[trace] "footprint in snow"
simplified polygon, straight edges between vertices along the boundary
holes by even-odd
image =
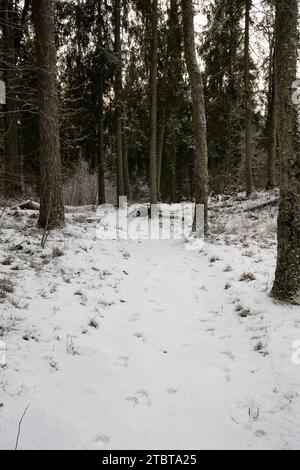
[[[266,436],[268,434],[263,430],[258,430],[255,432],[255,436],[259,438],[262,438]]]
[[[221,355],[222,354],[226,356],[233,361],[237,358],[236,357],[231,351],[221,351]]]
[[[94,441],[99,448],[103,448],[108,445],[111,439],[109,436],[104,435],[102,436],[97,436],[94,440]]]
[[[128,368],[129,359],[131,359],[127,356],[119,356],[116,363],[117,365],[122,367],[124,368]]]
[[[205,330],[207,333],[210,333],[214,336],[216,330],[214,329],[216,328],[209,328]]]
[[[135,322],[139,320],[140,316],[139,314],[133,314],[129,319],[130,322]]]
[[[134,336],[138,339],[140,339],[144,344],[146,341],[144,335],[141,333],[135,333]]]
[[[132,396],[128,397],[127,400],[128,401],[132,403],[134,407],[140,405],[142,405],[150,407],[151,405],[151,400],[150,400],[148,392],[144,390],[141,390],[137,392]]]
[[[225,379],[226,383],[230,383],[231,381],[231,370],[226,367],[223,370],[223,371],[225,375]]]
[[[169,388],[168,390],[167,388],[167,393],[171,395],[173,395],[177,393],[178,391],[174,388]]]

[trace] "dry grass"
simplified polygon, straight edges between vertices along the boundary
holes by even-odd
[[[98,320],[92,319],[89,322],[89,327],[91,328],[98,329],[99,327],[99,323],[96,321]]]
[[[240,277],[239,281],[242,282],[252,282],[256,280],[256,276],[252,273],[248,272],[250,273],[243,273]]]
[[[52,257],[54,258],[58,258],[63,256],[64,255],[63,251],[58,247],[57,246],[53,247],[52,253]]]
[[[64,201],[65,205],[74,206],[93,205],[97,204],[97,175],[90,173],[88,165],[86,162],[80,161],[75,171],[72,176],[67,179],[64,184],[63,193]]]
[[[11,280],[7,278],[4,278],[0,279],[0,291],[11,294],[14,293],[14,286]]]

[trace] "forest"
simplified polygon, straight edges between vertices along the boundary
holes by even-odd
[[[293,0],[0,0],[0,449],[63,450],[162,449],[299,450],[300,393],[300,168],[299,3]],[[126,226],[120,223],[125,208]]]

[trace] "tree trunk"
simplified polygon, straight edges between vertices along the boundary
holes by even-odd
[[[176,132],[173,128],[171,138],[172,141],[171,146],[171,194],[172,202],[174,203],[178,202],[177,199],[177,139]]]
[[[56,56],[53,0],[32,0],[33,14],[33,19],[36,36],[36,48],[38,67],[39,118],[40,130],[40,162],[41,184],[39,225],[46,229],[51,229],[57,227],[61,227],[64,223],[64,210],[62,192],[61,159],[60,152],[59,119],[57,83]]]
[[[99,111],[98,134],[98,146],[99,144],[98,153],[98,204],[100,205],[105,204],[106,200],[105,191],[105,169],[104,164],[105,158],[104,135],[104,88],[103,65],[102,61],[101,59],[99,74]],[[102,46],[103,48],[102,39],[102,0],[98,0],[98,44],[99,54],[102,59]]]
[[[198,62],[195,43],[194,20],[194,13],[192,0],[182,0],[184,35],[185,54],[187,67],[191,86],[193,110],[193,115],[195,139],[195,184],[196,204],[204,205],[204,223],[206,229],[208,222],[208,162],[207,147],[206,120],[202,78]]]
[[[159,126],[158,137],[157,162],[157,189],[158,199],[161,200],[161,191],[162,163],[164,147],[165,139],[166,116],[166,107],[165,100],[162,105],[163,110],[162,108],[161,121]]]
[[[157,205],[158,201],[157,180],[157,83],[158,61],[157,53],[158,45],[158,0],[152,0],[152,22],[151,29],[152,33],[151,44],[151,60],[150,83],[150,134],[149,149],[150,171],[150,201],[151,205]]]
[[[297,75],[298,33],[298,0],[276,0],[275,52],[275,91],[278,120],[278,133],[279,153],[281,165],[281,189],[278,228],[278,256],[275,282],[273,288],[273,295],[276,299],[294,304],[300,304],[300,139],[298,123],[298,111],[292,99],[292,85]]]
[[[3,15],[3,40],[4,46],[3,51],[4,73],[4,80],[6,87],[5,123],[4,134],[4,171],[5,193],[6,197],[12,197],[16,196],[22,192],[22,188],[20,172],[21,170],[19,157],[17,119],[17,108],[16,87],[17,83],[16,76],[16,68],[14,44],[14,38],[15,34],[14,27],[15,22],[14,17],[15,13],[13,7],[13,2],[10,0],[2,0],[1,7]]]
[[[124,184],[123,162],[122,139],[122,63],[121,40],[121,5],[120,0],[115,0],[115,52],[118,62],[115,77],[115,84],[114,88],[115,94],[115,118],[116,148],[117,170],[117,181],[118,203],[120,197],[125,195]]]
[[[131,201],[132,197],[131,193],[130,180],[129,172],[128,155],[129,150],[128,135],[127,130],[125,127],[123,130],[123,163],[124,181],[124,185],[125,193],[127,196],[129,201]]]
[[[253,191],[253,182],[252,161],[251,138],[251,126],[252,117],[251,119],[250,98],[250,18],[251,4],[252,0],[246,0],[245,25],[245,66],[244,64],[245,72],[244,84],[245,90],[245,151],[246,173],[246,192],[248,198]]]
[[[105,191],[105,178],[104,157],[105,153],[104,146],[104,109],[103,98],[104,100],[103,91],[103,74],[101,70],[100,74],[99,93],[99,112],[98,135],[99,144],[98,159],[98,205],[105,204],[106,200]]]
[[[274,48],[271,44],[270,56],[269,73],[269,95],[267,129],[267,153],[268,151],[267,160],[267,179],[266,190],[271,190],[275,188],[276,184],[276,166],[277,144],[277,117],[275,99],[274,67]]]

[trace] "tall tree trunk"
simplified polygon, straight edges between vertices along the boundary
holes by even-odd
[[[103,87],[103,74],[101,70],[100,74],[99,93],[99,111],[98,134],[98,143],[99,147],[98,154],[98,201],[99,205],[105,204],[106,200],[105,191],[105,178],[104,157],[105,153],[104,142],[104,101],[103,103],[104,98]]]
[[[117,172],[117,181],[118,203],[120,197],[125,195],[124,184],[123,161],[122,138],[122,63],[121,40],[121,4],[120,0],[115,0],[114,9],[115,7],[115,52],[118,62],[118,63],[115,75],[115,84],[114,88],[115,94],[115,121],[116,143]]]
[[[172,129],[171,142],[171,194],[172,202],[175,203],[177,202],[177,138],[175,129]]]
[[[252,161],[251,138],[251,121],[252,121],[250,105],[250,16],[252,0],[246,0],[245,25],[245,62],[244,66],[245,72],[244,84],[245,90],[245,151],[246,173],[246,192],[248,198],[253,191],[253,180]]]
[[[132,199],[130,183],[129,167],[128,156],[129,150],[128,133],[127,129],[124,125],[123,132],[123,163],[124,183],[124,189],[129,201]]]
[[[274,189],[276,185],[276,166],[277,144],[277,117],[275,99],[274,67],[274,45],[271,45],[270,51],[269,76],[269,90],[268,107],[267,130],[267,180],[266,189],[269,190]]]
[[[279,153],[281,165],[281,189],[278,228],[278,255],[276,276],[273,288],[273,296],[277,299],[294,304],[300,304],[300,140],[298,118],[298,111],[292,99],[292,85],[297,75],[298,38],[298,23],[299,13],[297,0],[276,0],[275,53],[275,89],[278,120],[278,133]]]
[[[157,189],[158,199],[161,200],[161,187],[162,167],[162,163],[164,147],[165,139],[166,117],[166,109],[165,100],[162,105],[161,121],[159,125],[158,136],[157,160]]]
[[[234,8],[233,1],[229,1],[229,30],[230,34],[229,53],[228,81],[228,106],[227,129],[227,134],[226,149],[224,165],[224,176],[222,179],[222,185],[221,192],[225,192],[231,182],[232,174],[231,162],[233,157],[233,108],[232,97],[234,93],[235,87],[235,81],[233,67],[236,53],[233,40],[233,34],[235,25]]]
[[[152,0],[152,22],[151,29],[152,33],[151,44],[151,60],[150,83],[150,134],[149,149],[150,171],[150,201],[151,205],[155,205],[158,203],[157,184],[157,83],[158,61],[157,53],[158,45],[158,0]]]
[[[157,188],[158,200],[161,200],[161,189],[162,169],[163,151],[164,153],[165,136],[167,117],[167,95],[166,97],[167,89],[167,82],[169,71],[170,54],[171,42],[171,29],[172,25],[171,20],[171,15],[173,4],[173,0],[171,0],[170,11],[169,25],[168,38],[164,62],[163,74],[160,89],[161,101],[160,116],[158,128],[157,155]]]
[[[98,0],[98,13],[97,11],[98,19],[98,53],[101,58],[99,74],[99,111],[98,134],[98,198],[98,205],[105,204],[106,200],[105,191],[105,169],[104,164],[105,158],[104,135],[104,85],[102,51],[103,43],[102,36],[102,0]]]
[[[14,28],[15,24],[15,14],[12,0],[2,0],[1,7],[3,14],[3,40],[4,46],[3,50],[4,72],[4,79],[6,87],[5,121],[4,140],[5,147],[4,154],[4,171],[5,193],[6,197],[14,197],[22,192],[21,176],[20,175],[21,170],[19,157],[17,119],[17,108],[16,87],[17,83],[16,76],[16,65],[14,43],[15,32]]]
[[[51,229],[57,227],[61,227],[64,223],[64,211],[62,191],[61,161],[60,150],[59,119],[57,80],[56,59],[55,34],[53,0],[32,0],[33,14],[33,19],[36,36],[36,48],[38,67],[39,118],[40,128],[40,167],[41,179],[40,210],[39,225],[46,229]]]
[[[208,223],[208,164],[206,120],[203,87],[202,78],[200,68],[198,63],[195,43],[194,20],[194,13],[192,0],[182,0],[185,53],[187,67],[191,86],[193,110],[193,115],[195,139],[195,184],[196,204],[202,204],[204,207],[204,223],[206,228]]]

